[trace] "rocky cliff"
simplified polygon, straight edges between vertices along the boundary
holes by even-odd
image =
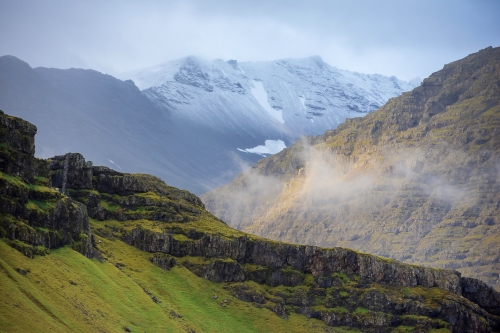
[[[111,260],[120,271],[126,265],[109,252],[110,244],[121,241],[149,253],[151,263],[168,270],[177,265],[185,267],[198,276],[218,283],[236,298],[270,310],[285,319],[295,313],[321,320],[328,325],[357,328],[365,332],[380,332],[408,329],[425,332],[435,330],[462,332],[488,332],[500,330],[500,294],[478,280],[463,277],[455,271],[420,267],[340,248],[324,249],[312,246],[295,245],[271,241],[234,230],[206,211],[199,198],[187,192],[168,186],[156,177],[139,174],[125,174],[103,167],[94,166],[80,155],[72,153],[46,160],[33,159],[30,150],[15,150],[17,137],[24,137],[24,147],[33,147],[34,127],[19,119],[2,114],[2,143],[3,151],[2,160],[23,161],[21,157],[13,158],[14,152],[31,156],[33,174],[26,172],[22,178],[17,175],[25,172],[22,163],[15,173],[13,168],[2,168],[1,231],[8,244],[28,255],[49,253],[44,248],[51,249],[68,244],[87,256],[96,255],[102,260]]]
[[[478,278],[498,288],[500,269],[500,172],[500,49],[490,47],[446,66],[423,81],[421,86],[390,100],[380,109],[362,118],[350,120],[321,136],[304,138],[291,147],[278,154],[260,161],[229,184],[202,196],[208,210],[238,229],[278,240],[329,247],[342,246],[412,263],[460,270],[465,276]]]
[[[48,161],[34,158],[34,136],[36,132],[35,126],[21,119],[8,116],[0,111],[0,169],[1,173],[0,184],[0,236],[9,238],[12,245],[29,256],[46,253],[49,249],[56,248],[66,245],[72,245],[88,258],[93,255],[90,226],[86,206],[65,196],[55,189],[47,187],[49,174]]]

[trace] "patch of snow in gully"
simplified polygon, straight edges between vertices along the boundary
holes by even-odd
[[[305,102],[305,97],[299,97],[301,104],[304,109],[306,109]]]
[[[251,88],[251,92],[253,96],[263,108],[271,114],[271,116],[281,123],[285,123],[285,122],[282,115],[282,111],[279,111],[272,108],[268,101],[267,97],[267,93],[264,88],[262,82],[260,81],[253,80],[254,86],[255,87]]]

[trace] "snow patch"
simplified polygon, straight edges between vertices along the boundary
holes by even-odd
[[[253,153],[257,154],[262,155],[262,156],[275,154],[281,151],[286,148],[284,141],[280,140],[265,140],[265,145],[260,145],[256,147],[247,149],[243,149],[237,148],[239,151],[247,153]]]
[[[251,92],[253,96],[264,109],[269,112],[271,116],[281,123],[285,123],[285,122],[282,115],[282,111],[276,110],[272,108],[268,101],[267,97],[267,93],[265,90],[261,81],[253,80],[254,86],[255,87],[251,88]]]
[[[306,109],[305,102],[305,97],[299,97],[301,104],[304,109]]]

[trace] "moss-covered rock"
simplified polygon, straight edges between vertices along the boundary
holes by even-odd
[[[21,119],[8,116],[0,111],[0,143],[3,151],[9,154],[0,156],[0,225],[2,236],[10,239],[10,244],[28,256],[32,257],[37,254],[45,254],[47,249],[52,249],[67,245],[78,243],[77,250],[87,257],[91,257],[93,252],[90,227],[86,206],[67,197],[55,189],[48,188],[49,165],[46,161],[34,158],[34,136],[36,132],[35,126]]]

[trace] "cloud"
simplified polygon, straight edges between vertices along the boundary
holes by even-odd
[[[392,75],[408,80],[418,76],[425,77],[445,64],[488,46],[500,45],[500,24],[495,15],[500,11],[500,3],[493,1],[431,1],[405,2],[388,0],[374,2],[360,1],[311,1],[306,4],[301,1],[179,1],[35,1],[21,0],[13,2],[1,1],[0,30],[2,39],[0,54],[13,54],[35,66],[66,68],[71,67],[91,68],[111,74],[148,67],[189,55],[194,55],[209,58],[236,59],[240,61],[256,61],[319,55],[328,63],[339,68],[368,73]]]
[[[425,228],[432,228],[451,208],[466,204],[475,194],[457,182],[456,177],[468,173],[455,163],[465,152],[450,149],[444,142],[436,151],[424,151],[417,148],[381,151],[375,155],[360,155],[352,158],[334,153],[323,147],[308,147],[307,140],[301,140],[304,148],[301,153],[295,152],[293,157],[282,154],[272,157],[273,162],[261,161],[257,167],[248,168],[232,182],[201,197],[210,211],[235,228],[262,236],[289,241],[328,246],[326,231],[340,227],[345,229],[346,235],[332,236],[329,241],[344,241],[361,237],[363,230],[379,216],[385,216],[393,225],[389,228],[400,231],[411,228],[415,219],[426,219]],[[443,165],[454,166],[457,170],[452,176],[442,170]],[[286,174],[276,168],[290,167]],[[346,226],[347,220],[354,225]],[[405,213],[393,215],[400,210]],[[312,229],[316,231],[305,232]]]

